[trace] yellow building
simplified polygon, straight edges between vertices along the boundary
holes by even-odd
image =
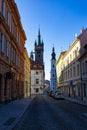
[[[24,66],[24,97],[29,97],[30,95],[30,59],[27,52],[26,48],[25,47],[24,55],[25,59]]]
[[[57,61],[56,62],[56,66],[57,80],[57,86],[58,90],[63,92],[63,72],[64,66],[63,61],[63,57],[66,51],[62,52],[61,52],[60,56],[59,56]]]

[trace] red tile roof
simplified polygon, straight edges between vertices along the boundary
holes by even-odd
[[[44,70],[44,65],[41,64],[37,62],[32,60],[31,58],[30,61],[30,69],[33,70]]]

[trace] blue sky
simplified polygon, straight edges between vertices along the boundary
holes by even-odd
[[[21,17],[21,21],[27,37],[26,46],[29,56],[31,51],[34,50],[34,46],[35,38],[37,41],[38,30],[40,25],[41,38],[43,39],[44,43],[44,54],[45,72],[45,77],[46,79],[50,79],[50,76],[51,62],[50,63],[51,58],[52,48],[54,44],[54,46],[56,54],[56,59],[58,59],[60,52],[63,51],[67,50],[70,45],[72,44],[75,39],[75,35],[77,32],[78,36],[80,34],[80,30],[84,27],[85,28],[87,28],[87,0],[15,0],[16,3],[18,7],[19,12]]]

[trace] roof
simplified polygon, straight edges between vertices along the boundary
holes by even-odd
[[[62,51],[64,52],[61,52],[56,62],[56,66],[58,64],[59,60],[63,57],[66,52],[67,51]]]
[[[41,64],[31,59],[30,60],[30,69],[33,70],[44,70],[44,65]]]

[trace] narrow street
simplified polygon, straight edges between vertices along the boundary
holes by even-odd
[[[31,104],[26,111],[22,118],[18,123],[13,130],[87,130],[87,119],[84,115],[83,117],[83,113],[87,113],[87,107],[74,103],[71,102],[66,100],[56,100],[48,96],[44,95],[42,96],[38,96],[33,100]]]

